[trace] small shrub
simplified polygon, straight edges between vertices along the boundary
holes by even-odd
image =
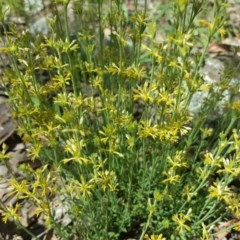
[[[36,214],[44,214],[46,227],[54,229],[57,235],[65,240],[75,235],[81,239],[122,239],[127,236],[143,239],[192,239],[196,237],[209,240],[214,233],[213,229],[216,224],[224,219],[239,218],[239,194],[231,187],[231,183],[239,174],[239,145],[238,104],[226,106],[221,118],[214,122],[215,126],[209,125],[209,118],[228,87],[231,78],[224,75],[217,89],[203,81],[200,69],[205,59],[209,43],[223,32],[226,2],[215,0],[213,14],[207,18],[203,10],[207,5],[207,1],[171,1],[165,13],[172,16],[163,41],[158,42],[156,36],[162,31],[157,14],[152,17],[146,1],[142,7],[136,0],[132,12],[127,12],[123,1],[79,1],[73,2],[60,0],[53,3],[56,16],[49,21],[50,34],[43,36],[39,34],[33,35],[28,28],[20,32],[12,26],[4,37],[5,45],[1,50],[7,54],[11,62],[11,68],[5,69],[3,81],[10,97],[14,115],[18,123],[18,133],[29,146],[28,153],[32,161],[41,160],[42,167],[34,171],[27,165],[20,167],[27,177],[21,183],[14,177],[10,183],[17,198],[29,201],[36,206]],[[67,226],[56,218],[56,213],[51,203],[53,197],[60,201],[72,222]],[[200,91],[207,91],[208,96],[197,114],[191,113],[189,106],[194,95]],[[71,3],[79,26],[75,33],[69,24],[68,8]],[[22,207],[18,205],[14,208],[6,207],[3,215],[5,219],[12,218],[18,222],[17,208]],[[194,54],[195,45],[201,47],[202,51]]]

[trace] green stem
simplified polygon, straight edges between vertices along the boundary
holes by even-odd
[[[99,34],[100,50],[100,64],[102,68],[104,67],[103,64],[103,48],[104,36],[103,32],[102,19],[102,0],[98,0],[98,18],[99,30]]]
[[[147,221],[143,229],[140,237],[139,240],[143,240],[149,226],[152,219],[152,218],[154,211],[150,210],[149,212]],[[156,205],[156,202],[158,201],[154,200],[153,207],[157,206]]]

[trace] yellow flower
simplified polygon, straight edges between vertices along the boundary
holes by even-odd
[[[177,68],[181,70],[181,66],[178,65],[175,61],[171,61],[169,64],[169,67],[173,67]]]
[[[28,188],[28,184],[27,180],[18,181],[14,178],[12,178],[9,183],[10,183],[11,187],[14,190],[11,193],[11,195],[16,195],[16,197],[20,198],[24,198],[25,194],[27,194],[29,192]],[[24,197],[23,195],[24,193]]]
[[[221,27],[218,31],[222,38],[223,37],[226,35],[226,30],[222,28]]]
[[[102,132],[100,129],[99,133],[103,136],[101,139],[101,143],[102,141],[105,145],[108,142],[114,141],[116,138],[116,132],[117,130],[115,126],[110,124],[109,124],[105,126],[104,125]]]
[[[217,157],[215,157],[212,153],[208,152],[207,151],[204,155],[204,163],[205,165],[216,166],[220,167],[221,158]]]
[[[134,95],[133,97],[135,101],[136,100],[140,99],[145,102],[148,102],[153,103],[158,93],[157,88],[157,86],[153,85],[155,84],[151,85],[147,82],[145,82],[143,86],[138,86],[137,89],[133,89]]]
[[[166,179],[162,181],[164,183],[169,182],[171,184],[179,182],[180,178],[180,176],[174,172],[176,171],[172,169],[171,168],[168,172],[164,172],[164,175],[168,176],[167,177]]]
[[[203,26],[209,29],[212,29],[212,24],[207,21],[203,19],[202,19],[198,21],[200,22],[199,23]]]
[[[120,74],[121,71],[120,67],[118,67],[115,63],[111,63],[113,64],[107,68],[108,72],[112,75],[115,75]]]
[[[152,125],[151,121],[141,121],[139,127],[138,133],[140,137],[144,138],[151,137],[154,139],[158,136],[158,134],[159,130],[157,125]]]
[[[240,195],[235,193],[232,193],[228,195],[225,195],[224,199],[226,203],[227,204],[229,209],[231,210],[235,217],[239,218],[240,216]]]
[[[95,177],[95,181],[99,184],[100,184],[101,188],[105,191],[108,189],[111,191],[115,191],[116,189],[117,183],[117,179],[115,173],[113,171],[105,170],[106,171],[101,171],[97,172],[97,173]]]
[[[82,198],[90,197],[92,194],[92,190],[94,187],[94,186],[91,180],[86,182],[85,178],[81,175],[81,181],[72,181],[73,186],[70,188],[73,189],[78,193],[79,192],[81,194]]]
[[[5,223],[9,220],[19,221],[20,217],[20,213],[19,215],[18,210],[20,208],[20,204],[18,203],[14,206],[16,207],[11,206],[7,207],[5,212],[3,212],[1,213],[3,222]]]
[[[202,135],[204,139],[209,137],[212,136],[213,132],[213,128],[202,128],[200,129],[202,134]]]
[[[170,164],[172,169],[175,169],[183,167],[187,167],[187,165],[184,154],[186,154],[182,151],[177,151],[175,155],[176,156],[170,157],[172,156],[168,156],[167,159],[168,163]]]
[[[144,68],[140,68],[139,66],[134,66],[134,65],[130,67],[128,67],[123,71],[123,75],[129,78],[134,78],[140,80],[146,75],[146,72]]]
[[[187,224],[186,226],[186,222],[191,221],[190,216],[192,210],[190,209],[189,209],[187,214],[186,215],[183,213],[175,214],[172,218],[173,221],[178,225],[176,229],[178,229],[176,230],[180,232],[178,233],[181,233],[185,231],[185,230],[189,231],[190,229],[190,228]]]
[[[164,238],[162,234],[158,235],[149,235],[147,234],[144,236],[145,240],[166,240],[166,239],[165,236]]]
[[[82,155],[83,148],[85,147],[85,143],[83,139],[80,140],[72,138],[66,141],[65,150],[65,152],[69,153],[71,156],[72,157],[61,160],[65,163],[68,163],[70,161],[75,161],[79,163],[80,165],[85,164],[87,164],[89,161],[89,159],[88,159],[83,156]]]
[[[208,230],[206,226],[203,222],[201,225],[202,225],[202,237],[201,235],[200,240],[208,240],[213,239],[211,234],[209,232],[209,228]]]
[[[220,200],[224,199],[227,196],[231,196],[230,189],[231,188],[227,187],[226,183],[222,182],[215,182],[214,181],[213,186],[209,187],[209,192],[211,197],[214,198],[218,198],[216,199]]]
[[[238,221],[234,223],[234,230],[238,231],[239,233],[240,231],[240,222]]]
[[[157,201],[162,201],[164,197],[165,196],[158,191],[156,189],[154,192],[154,199]]]
[[[240,168],[239,164],[235,159],[230,157],[231,158],[223,158],[221,159],[223,164],[223,166],[224,168],[217,171],[219,173],[223,173],[232,175],[233,177],[237,177],[240,173]]]

